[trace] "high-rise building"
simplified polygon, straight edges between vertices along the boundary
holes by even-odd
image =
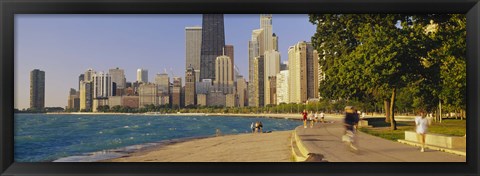
[[[38,69],[35,69],[30,72],[30,108],[36,110],[43,110],[45,107],[45,72]]]
[[[117,67],[118,68],[113,69],[109,69],[109,73],[111,76],[112,82],[116,83],[116,88],[118,89],[122,89],[126,88],[126,80],[124,70]]]
[[[196,105],[196,93],[195,95],[196,90],[195,83],[196,85],[195,72],[195,71],[193,67],[187,67],[185,75],[185,106],[194,105]]]
[[[170,104],[170,84],[169,77],[167,73],[160,73],[156,75],[155,79],[155,83],[157,86],[158,92],[157,90],[157,95],[159,99],[159,101],[158,101],[160,105]]]
[[[255,57],[254,62],[254,81],[253,79],[254,85],[254,93],[253,97],[254,99],[251,106],[258,106],[256,107],[264,106],[264,82],[265,84],[264,77],[264,56],[262,55],[258,57]]]
[[[233,93],[234,84],[233,77],[233,73],[231,64],[231,60],[228,56],[224,55],[216,58],[215,67],[215,78],[214,85],[217,91],[220,91],[224,93],[224,94],[228,94]]]
[[[78,110],[79,104],[79,96],[78,91],[74,90],[76,89],[71,88],[69,94],[68,99],[67,106],[66,110],[67,109],[71,111],[78,111],[79,109]]]
[[[303,103],[310,98],[318,98],[318,55],[311,44],[306,42],[298,42],[295,46],[291,46],[288,51],[289,59],[288,57],[289,69],[289,95],[289,101],[295,103]]]
[[[249,42],[249,75],[248,94],[249,94],[248,98],[248,102],[249,106],[253,106],[256,104],[255,97],[252,95],[256,95],[255,86],[256,88],[256,83],[254,80],[254,71],[255,73],[254,63],[255,57],[259,57],[261,52],[262,54],[264,50],[263,43],[263,37],[262,39],[263,33],[263,29],[257,29],[252,31],[252,34],[251,39]]]
[[[148,81],[148,70],[140,68],[141,69],[137,69],[137,81],[140,83],[147,83]]]
[[[87,111],[91,111],[92,109],[93,100],[92,93],[92,83],[87,81],[81,81],[80,84],[80,110]]]
[[[269,99],[273,99],[269,96],[271,96],[269,88],[270,83],[268,78],[273,76],[274,78],[280,71],[280,54],[278,51],[272,50],[268,50],[270,51],[265,51],[265,55],[264,56],[265,60],[264,65],[265,91],[265,103],[268,104],[272,104]]]
[[[224,55],[228,56],[230,58],[231,64],[232,75],[234,76],[234,81],[235,79],[235,70],[234,66],[235,68],[234,61],[234,46],[232,45],[225,45],[224,51]]]
[[[265,93],[264,91],[265,97],[265,102],[264,100],[265,105],[274,104],[276,104],[277,93],[276,90],[276,76],[268,76],[265,82]]]
[[[289,71],[287,70],[283,70],[278,73],[276,77],[277,81],[276,82],[277,104],[284,103],[289,103],[289,89],[288,91],[289,85]]]
[[[200,72],[200,80],[205,79],[215,79],[215,61],[217,57],[222,55],[223,50],[225,46],[224,20],[223,14],[222,14],[203,14],[202,21],[202,36],[201,49]]]
[[[80,74],[79,76],[78,85],[78,90],[80,90],[80,81],[84,81],[85,79],[84,80],[85,75],[84,74]]]
[[[175,106],[182,107],[181,101],[182,85],[182,81],[181,77],[174,77],[173,80],[172,101],[172,105]]]
[[[92,78],[93,78],[92,84],[93,88],[93,98],[105,98],[111,96],[112,96],[113,91],[112,80],[112,76],[107,73],[100,72],[95,74],[94,74]]]
[[[274,49],[273,45],[273,41],[272,36],[273,36],[272,27],[272,14],[260,14],[260,28],[263,29],[263,37],[264,47],[264,51],[269,51]],[[262,54],[264,53],[259,53]]]
[[[93,80],[93,76],[96,72],[91,68],[87,70],[84,75],[84,81],[89,82]]]
[[[278,40],[279,40],[278,36],[274,33],[272,34],[273,46],[273,50],[278,51]]]
[[[157,93],[158,90],[156,85],[152,83],[144,83],[139,86],[139,105],[140,107],[144,107],[148,105],[155,105],[155,106],[159,104],[158,102]]]
[[[237,87],[238,101],[238,105],[241,107],[248,106],[248,91],[247,86],[248,86],[246,81],[244,77],[243,79],[243,76],[238,76],[236,85],[237,83],[236,89]]]
[[[202,27],[187,27],[185,28],[186,38],[186,64],[185,68],[192,67],[194,68],[195,72],[196,82],[199,82],[200,78],[200,64],[201,52],[202,32]]]

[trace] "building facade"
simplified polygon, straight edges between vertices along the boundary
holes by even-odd
[[[284,103],[289,103],[289,71],[287,70],[283,70],[279,73],[277,74],[276,79],[276,86],[277,100],[277,104]]]
[[[93,93],[93,98],[102,98],[112,96],[113,91],[112,80],[111,76],[107,73],[100,72],[98,73],[97,73],[92,76],[93,80],[92,79]]]
[[[250,106],[255,106],[260,107],[265,105],[264,102],[264,90],[265,92],[264,85],[265,82],[264,77],[264,58],[262,54],[261,56],[257,57],[255,57],[254,62],[254,81],[253,79],[254,85],[254,92],[253,99],[254,97],[253,104]]]
[[[137,82],[142,83],[147,83],[148,81],[148,70],[140,68],[141,69],[137,69]]]
[[[185,106],[194,105],[196,105],[196,88],[195,86],[196,82],[196,78],[195,69],[192,67],[187,67],[185,75]]]
[[[222,55],[223,50],[225,46],[224,20],[223,14],[203,14],[202,19],[202,37],[201,48],[200,71],[200,76],[199,80],[206,79],[215,79],[215,61],[217,57]]]
[[[126,88],[126,80],[124,70],[117,67],[118,68],[113,69],[109,69],[109,73],[111,76],[112,82],[116,84],[116,88],[121,90],[117,90],[116,92],[119,92],[125,88]]]
[[[144,83],[139,86],[139,107],[144,107],[148,105],[155,105],[155,106],[159,105],[157,96],[157,92],[158,90],[156,85],[152,83]]]
[[[182,101],[181,97],[182,89],[182,81],[181,77],[174,77],[173,80],[172,100],[172,105],[175,106],[182,107]]]
[[[186,27],[185,29],[186,41],[185,45],[186,47],[186,63],[185,68],[192,67],[193,67],[195,72],[196,82],[199,82],[200,74],[200,64],[201,52],[202,32],[202,27]]]
[[[236,89],[237,87],[238,101],[238,105],[239,107],[243,107],[248,106],[248,86],[246,80],[241,75],[238,79],[237,77],[237,83]]]
[[[288,60],[289,66],[289,101],[295,103],[302,103],[306,102],[309,98],[318,98],[318,64],[318,55],[311,44],[307,42],[298,42],[295,46],[291,46],[288,51],[289,56]]]
[[[228,56],[224,55],[216,58],[215,67],[215,78],[214,85],[216,90],[219,91],[223,92],[224,94],[228,94],[233,93],[234,86],[233,75],[231,59]]]
[[[92,82],[85,81],[81,81],[80,84],[80,111],[91,111],[92,109],[93,98],[92,93],[93,95],[93,89]]]
[[[39,110],[43,110],[45,107],[45,72],[38,69],[35,69],[30,72],[30,108],[32,109]]]

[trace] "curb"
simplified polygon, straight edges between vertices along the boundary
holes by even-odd
[[[433,150],[441,151],[444,152],[458,155],[462,156],[466,156],[466,152],[450,149],[439,147],[434,146],[430,145],[425,145],[425,148]],[[414,146],[419,147],[422,145],[416,142],[409,141],[398,139],[400,140],[396,140],[400,143]]]

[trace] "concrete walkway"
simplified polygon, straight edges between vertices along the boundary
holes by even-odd
[[[294,138],[296,133],[298,139],[295,146],[299,148],[297,151],[302,151],[302,147],[309,153],[311,153],[323,155],[323,160],[330,162],[466,162],[466,157],[457,155],[428,149],[424,152],[420,152],[419,148],[384,139],[374,136],[366,134],[361,132],[357,132],[357,145],[358,151],[353,152],[340,140],[344,130],[340,119],[338,118],[327,118],[330,123],[319,123],[312,128],[304,128],[300,126],[295,129]]]

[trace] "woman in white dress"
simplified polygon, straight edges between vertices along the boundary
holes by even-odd
[[[419,114],[421,116],[416,116],[415,119],[416,128],[417,138],[421,144],[421,152],[424,152],[425,150],[425,141],[426,135],[428,128],[428,119],[427,119],[424,111],[420,111]]]

